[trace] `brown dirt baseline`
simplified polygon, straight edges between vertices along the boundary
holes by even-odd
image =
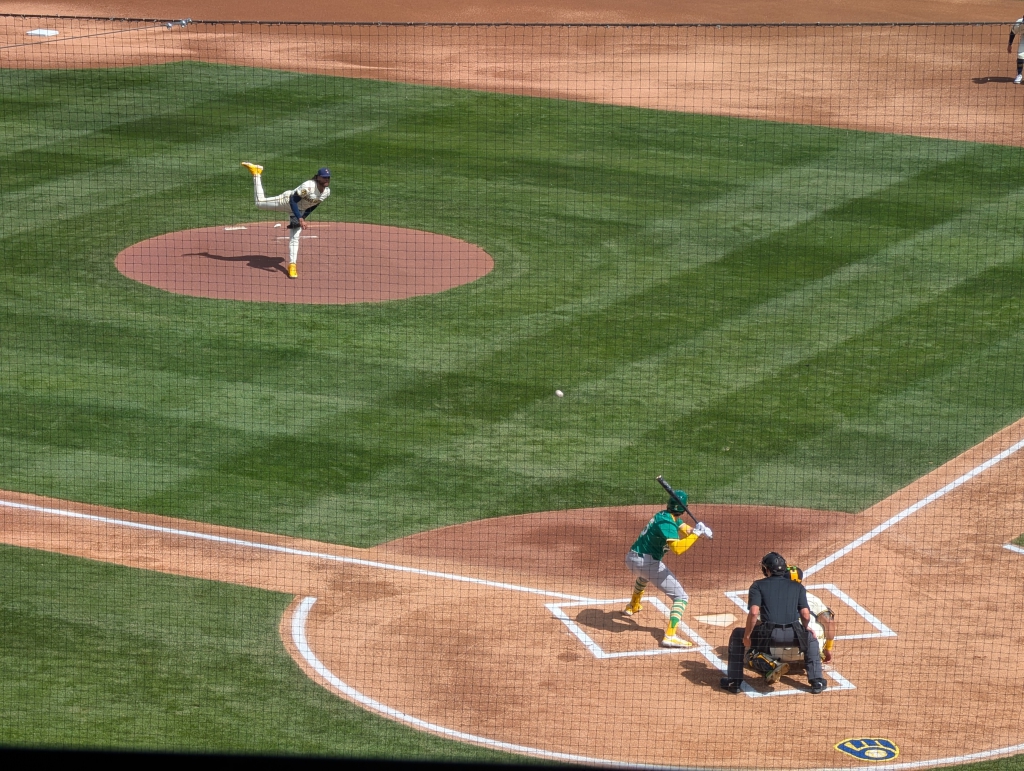
[[[209,298],[264,302],[332,304],[386,301],[439,292],[480,279],[494,268],[493,258],[477,246],[451,237],[411,229],[352,223],[319,222],[304,229],[301,236],[297,280],[287,278],[288,229],[279,222],[256,222],[172,232],[137,243],[119,253],[114,264],[127,278],[174,293]]]
[[[316,25],[199,24],[177,31],[130,22],[39,17],[0,27],[0,68],[127,67],[189,60],[396,82],[529,95],[639,107],[1020,146],[1023,142],[1018,119],[1024,104],[1024,89],[1013,85],[1015,56],[1006,53],[1007,28],[875,27],[847,30],[828,27],[656,28],[548,27],[342,27],[330,28],[330,53],[325,56],[324,28]],[[58,29],[62,35],[27,46],[25,33],[36,26]],[[936,7],[935,19],[973,17],[972,7]],[[1021,12],[1007,2],[1005,19],[1010,24]]]
[[[0,505],[0,542],[175,574],[253,586],[297,595],[279,630],[288,650],[312,679],[357,704],[409,725],[456,739],[552,758],[709,767],[843,768],[860,762],[834,751],[834,744],[853,737],[883,737],[898,743],[902,754],[890,767],[958,762],[1024,750],[1016,635],[1005,619],[1020,617],[1024,557],[1002,547],[1023,529],[1019,480],[1024,476],[1024,421],[1020,421],[859,515],[725,504],[694,507],[716,529],[715,541],[703,541],[673,564],[693,598],[685,620],[695,650],[664,653],[656,646],[665,618],[653,596],[640,616],[627,620],[617,613],[632,584],[621,557],[655,506],[634,506],[513,516],[445,527],[366,550],[6,492]],[[727,615],[740,619],[742,610],[726,592],[742,592],[756,576],[759,557],[772,548],[807,568],[807,583],[831,601],[843,625],[827,693],[811,697],[799,675],[767,688],[751,680],[747,694],[731,695],[716,688],[729,630]],[[773,725],[772,732],[750,732],[755,725]]]

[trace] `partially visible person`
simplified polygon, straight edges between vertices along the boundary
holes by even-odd
[[[1024,37],[1021,33],[1024,28],[1024,17],[1020,18],[1011,26],[1007,48],[1007,53],[1011,53],[1014,39],[1019,36],[1017,50],[1016,71],[1015,84],[1021,84],[1024,80]]]
[[[805,587],[809,611],[811,615],[811,619],[807,626],[808,630],[812,632],[819,641],[822,662],[828,663],[832,661],[836,631],[836,614],[823,600]],[[797,656],[798,649],[789,647],[787,655],[778,657],[783,661],[790,663],[802,660],[802,655]],[[789,565],[788,569],[791,580],[803,583],[803,570],[797,566]]]

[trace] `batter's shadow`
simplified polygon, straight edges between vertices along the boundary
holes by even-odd
[[[628,632],[634,633],[641,632],[646,632],[653,638],[660,641],[664,633],[663,627],[659,626],[655,627],[641,626],[634,617],[627,617],[617,610],[605,610],[594,608],[586,608],[578,613],[575,619],[576,623],[594,629],[618,634]]]
[[[999,83],[1011,83],[1014,81],[1014,77],[999,76],[986,76],[982,77],[978,77],[972,78],[972,82],[976,84]]]
[[[183,256],[199,256],[214,260],[228,262],[238,262],[247,261],[247,267],[268,272],[279,272],[287,275],[287,270],[284,259],[280,257],[271,257],[264,255],[253,255],[227,256],[218,255],[207,252],[199,252],[197,253],[188,253]]]

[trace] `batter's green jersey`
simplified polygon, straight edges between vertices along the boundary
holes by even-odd
[[[667,509],[659,512],[652,518],[641,532],[631,549],[639,554],[647,554],[660,561],[668,550],[667,540],[679,538],[679,523]]]

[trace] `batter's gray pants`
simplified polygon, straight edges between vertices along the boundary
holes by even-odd
[[[641,555],[629,549],[625,558],[625,564],[634,575],[644,578],[656,586],[674,601],[678,599],[688,600],[688,595],[673,574],[660,560],[656,560],[650,555]]]

